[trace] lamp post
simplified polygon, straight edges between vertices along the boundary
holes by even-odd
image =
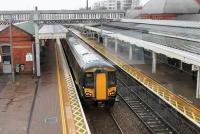
[[[88,10],[88,0],[86,0],[86,10]]]
[[[15,80],[15,75],[14,68],[13,55],[13,44],[12,31],[12,15],[10,15],[9,22],[10,27],[9,25],[10,37],[10,48],[11,62],[11,71],[12,81],[14,84]]]

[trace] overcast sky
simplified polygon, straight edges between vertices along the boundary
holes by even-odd
[[[86,0],[2,0],[0,4],[0,10],[33,10],[35,6],[38,6],[38,9],[41,10],[45,10],[50,9],[54,10],[59,9],[64,9],[73,10],[81,8],[86,6]],[[95,2],[100,0],[89,0],[89,6],[90,6]],[[147,0],[141,0],[144,1],[149,1]]]

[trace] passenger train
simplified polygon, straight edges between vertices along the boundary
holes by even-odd
[[[116,88],[117,83],[116,78],[116,69],[108,62],[104,59],[92,49],[83,41],[71,32],[68,32],[67,35],[66,39],[62,39],[61,42],[70,66],[74,76],[75,82],[79,89],[79,92],[83,100],[90,100],[110,106],[114,104],[117,92],[117,86]]]

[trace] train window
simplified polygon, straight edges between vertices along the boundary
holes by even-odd
[[[92,88],[94,88],[94,74],[92,73],[86,73],[85,76],[85,87]]]
[[[108,72],[108,87],[111,87],[116,85],[116,76],[115,72]]]

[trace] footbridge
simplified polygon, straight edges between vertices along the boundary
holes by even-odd
[[[10,19],[11,21],[12,19],[12,23],[21,22],[25,21],[36,20],[43,24],[57,24],[76,23],[96,23],[101,21],[106,22],[104,21],[109,21],[113,20],[120,19],[124,18],[125,14],[125,11],[123,10],[24,10],[22,11],[0,11],[0,24],[8,24]],[[34,16],[38,15],[37,16],[37,17]]]

